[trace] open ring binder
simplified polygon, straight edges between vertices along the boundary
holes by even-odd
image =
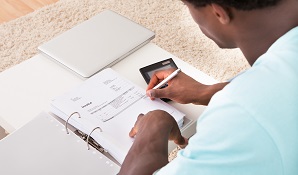
[[[61,119],[64,120],[69,119],[68,131],[75,130],[75,134],[79,135],[86,142],[88,149],[93,147],[100,152],[110,156],[112,157],[121,164],[130,148],[133,143],[133,140],[127,136],[125,132],[130,130],[132,125],[136,120],[138,115],[141,113],[146,113],[157,109],[166,111],[172,115],[180,128],[183,126],[185,115],[174,107],[158,99],[153,101],[148,98],[143,98],[145,93],[144,89],[123,77],[111,68],[106,68],[90,78],[70,91],[57,97],[51,101],[51,112]],[[96,132],[90,133],[96,126],[101,126],[94,131]],[[78,112],[81,116],[81,119],[77,117]],[[68,116],[72,113],[72,116]]]
[[[78,117],[81,118],[80,114],[78,113],[80,112],[73,112],[68,118],[65,123],[65,125],[66,133],[69,134],[68,127],[68,122],[71,117],[75,114],[78,114]]]
[[[87,148],[89,151],[90,148],[89,143],[89,139],[92,133],[97,129],[101,130],[99,131],[102,132],[102,131],[101,127],[97,126],[99,127],[95,127],[90,133],[87,137],[87,142],[86,140],[87,144]]]

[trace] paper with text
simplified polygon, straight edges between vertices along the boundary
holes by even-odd
[[[109,151],[112,156],[121,163],[124,159],[133,141],[128,135],[136,120],[138,115],[142,113],[144,114],[150,111],[158,109],[164,110],[171,114],[181,127],[183,122],[184,114],[180,112],[168,104],[158,99],[153,101],[146,97],[145,90],[137,86],[121,76],[111,69],[108,68],[95,75],[84,82],[79,86],[54,99],[51,104],[53,113],[65,120],[67,120],[68,116],[74,112],[80,113],[81,118],[74,116],[70,118],[69,123],[86,134],[90,133],[92,129],[98,126],[104,131],[99,133],[99,131],[92,133],[92,137],[106,149]]]

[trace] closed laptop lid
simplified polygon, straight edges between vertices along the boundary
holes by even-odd
[[[82,23],[56,37],[40,46],[38,49],[44,54],[57,61],[83,77],[87,78],[99,71],[114,64],[144,45],[154,38],[154,32],[136,23],[121,15],[109,10],[105,10],[97,15]]]

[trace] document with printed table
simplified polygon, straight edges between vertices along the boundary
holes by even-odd
[[[93,138],[100,145],[121,164],[122,163],[132,144],[134,139],[129,137],[128,134],[136,121],[138,115],[142,113],[144,114],[153,110],[160,109],[168,112],[175,118],[180,128],[183,124],[185,114],[179,111],[172,106],[159,99],[152,100],[146,96],[145,88],[143,89],[126,79],[110,68],[107,68],[88,79],[78,86],[59,96],[54,98],[51,102],[51,112],[53,113],[77,129]]]

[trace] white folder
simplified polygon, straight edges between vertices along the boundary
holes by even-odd
[[[37,117],[20,129],[12,133],[0,141],[0,170],[2,175],[18,175],[22,174],[31,175],[73,175],[86,174],[91,175],[96,174],[113,175],[118,173],[120,169],[120,166],[116,164],[104,155],[92,147],[88,151],[86,142],[69,130],[69,134],[66,133],[64,124],[60,123],[59,121],[49,114],[42,112]]]

